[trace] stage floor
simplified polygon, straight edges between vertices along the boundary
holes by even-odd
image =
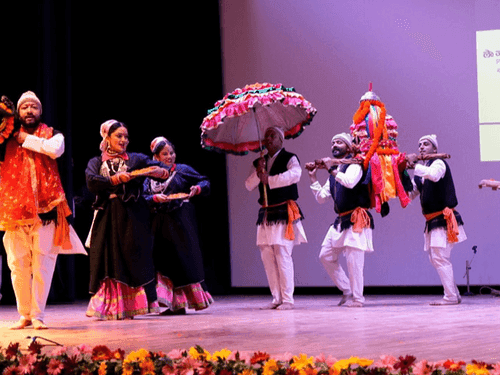
[[[500,362],[500,298],[490,295],[464,297],[461,305],[435,307],[427,304],[439,296],[366,296],[366,303],[364,308],[337,307],[340,296],[297,296],[294,311],[258,310],[261,306],[271,301],[269,296],[231,296],[215,297],[215,302],[209,309],[198,312],[190,311],[184,316],[165,316],[149,315],[126,321],[98,321],[85,316],[86,302],[67,305],[48,305],[46,313],[46,322],[51,329],[44,331],[29,329],[14,331],[7,328],[18,319],[15,306],[0,306],[0,345],[4,348],[11,342],[20,342],[23,348],[27,347],[30,341],[26,336],[38,336],[52,340],[67,346],[85,345],[106,345],[112,349],[122,348],[127,352],[141,348],[168,353],[171,349],[187,349],[198,344],[210,352],[226,348],[231,350],[250,351],[265,351],[271,354],[281,354],[285,353],[315,355],[322,353],[340,359],[355,356],[377,359],[382,355],[400,356],[409,354],[432,361],[451,359],[469,361],[473,359],[489,362]]]

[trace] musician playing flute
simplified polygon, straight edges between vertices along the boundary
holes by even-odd
[[[338,305],[344,305],[350,307],[363,307],[365,300],[363,295],[364,283],[363,271],[364,269],[364,253],[373,251],[372,234],[373,226],[373,216],[367,211],[370,207],[370,198],[367,186],[364,182],[366,177],[362,165],[357,163],[335,165],[338,160],[351,158],[350,152],[352,144],[351,137],[347,132],[335,135],[332,139],[332,154],[334,159],[326,158],[305,165],[311,181],[310,187],[318,203],[322,204],[327,201],[329,197],[333,198],[335,211],[338,215],[335,221],[330,227],[322,243],[319,258],[328,274],[337,287],[342,291],[343,295]],[[316,174],[318,169],[328,170],[329,178],[322,187],[317,179]],[[346,259],[348,273],[348,277],[339,263],[339,256],[343,253]]]
[[[408,168],[414,168],[414,176],[413,181],[414,189],[409,198],[413,199],[420,195],[422,211],[426,220],[424,232],[424,250],[428,252],[431,264],[436,270],[440,278],[445,293],[441,300],[430,302],[432,306],[452,305],[461,303],[461,297],[455,282],[452,264],[450,259],[452,247],[457,243],[463,242],[466,238],[461,215],[454,209],[458,204],[450,168],[444,160],[435,158],[417,163],[419,156],[415,154],[407,155]],[[432,134],[421,137],[419,141],[419,152],[421,156],[437,153],[438,143],[436,135]]]

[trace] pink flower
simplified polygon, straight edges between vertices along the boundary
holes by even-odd
[[[195,371],[201,367],[202,363],[202,362],[190,357],[186,357],[182,359],[182,362],[178,365],[177,369],[178,369],[180,374],[183,375],[194,375]]]
[[[56,357],[57,356],[61,356],[65,354],[66,354],[67,348],[63,346],[59,346],[57,347],[51,351],[49,355],[52,356]]]
[[[21,373],[26,374],[32,372],[34,368],[34,362],[35,364],[37,358],[35,354],[31,354],[27,355],[21,355],[19,358],[19,364],[18,369],[19,369]]]
[[[2,374],[5,375],[21,375],[21,373],[19,369],[15,366],[13,365],[6,368],[5,368]]]
[[[164,365],[162,369],[162,374],[165,375],[174,375],[175,373],[175,368],[171,366],[167,365]]]
[[[381,355],[380,360],[373,363],[373,367],[377,367],[386,368],[390,371],[394,371],[394,364],[398,361],[395,357],[387,355]]]
[[[93,349],[92,347],[88,345],[82,344],[77,347],[79,351],[85,354],[91,354]]]
[[[330,355],[327,357],[322,353],[315,358],[315,362],[319,362],[327,364],[328,366],[329,367],[333,366],[334,363],[338,360]]]
[[[493,364],[493,368],[490,372],[490,375],[500,375],[500,362],[499,362],[494,365]]]
[[[431,374],[433,370],[433,366],[428,363],[427,360],[422,360],[415,364],[415,365],[413,369],[413,374],[416,375],[429,375]]]
[[[184,350],[176,349],[172,350],[166,355],[170,358],[173,359],[181,359],[183,356]]]
[[[47,370],[47,373],[50,375],[59,375],[62,371],[64,368],[64,367],[63,363],[58,360],[54,358],[52,358],[49,362]]]

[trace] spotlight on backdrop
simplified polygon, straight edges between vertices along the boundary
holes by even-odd
[[[463,296],[471,296],[475,294],[470,291],[469,274],[469,270],[471,269],[471,265],[475,255],[476,255],[477,251],[477,247],[475,244],[472,248],[474,254],[473,255],[470,261],[466,260],[466,272],[464,276],[464,279],[466,276],[467,284],[467,292],[463,294],[465,295]]]

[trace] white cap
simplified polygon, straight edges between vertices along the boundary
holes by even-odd
[[[438,148],[438,144],[437,137],[435,134],[431,134],[429,135],[425,135],[420,138],[419,141],[420,142],[424,140],[427,140],[433,144],[436,148],[436,149]]]
[[[352,145],[352,142],[351,135],[347,133],[340,133],[333,136],[333,137],[331,142],[333,143],[336,139],[340,139],[341,140],[349,147],[353,146]]]

